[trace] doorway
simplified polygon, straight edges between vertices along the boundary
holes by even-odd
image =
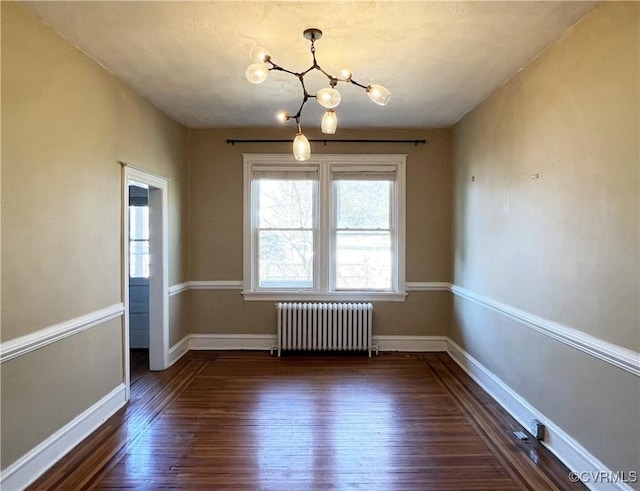
[[[149,369],[149,348],[150,344],[149,325],[149,287],[150,265],[149,186],[141,183],[133,184],[131,180],[128,185],[129,193],[129,231],[128,235],[129,247],[129,315],[130,367],[130,380],[132,385]]]
[[[168,323],[168,228],[167,224],[168,208],[168,180],[163,178],[123,163],[123,302],[125,306],[125,318],[123,324],[123,350],[124,370],[127,400],[129,396],[131,380],[131,348],[148,349],[148,370],[163,370],[168,368],[169,350]]]

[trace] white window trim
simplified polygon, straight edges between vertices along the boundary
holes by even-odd
[[[303,164],[318,166],[320,179],[328,173],[331,165],[355,165],[365,170],[367,165],[373,168],[392,165],[396,170],[396,203],[394,220],[397,234],[397,250],[394,255],[394,263],[397,273],[393,291],[329,291],[329,268],[317,265],[327,265],[331,259],[325,256],[330,254],[327,244],[321,243],[319,252],[322,256],[315,264],[314,273],[326,290],[259,289],[254,286],[256,261],[254,254],[254,244],[252,202],[252,168],[258,165],[290,165],[297,168],[302,163],[295,161],[292,154],[243,154],[244,168],[243,191],[243,294],[245,300],[256,301],[404,301],[406,297],[405,264],[406,222],[406,189],[405,182],[406,154],[326,154],[314,155]],[[322,226],[326,227],[332,222],[333,202],[328,206],[321,207],[322,215],[318,217]],[[328,203],[329,188],[320,185],[319,203]],[[326,236],[321,240],[331,240]]]

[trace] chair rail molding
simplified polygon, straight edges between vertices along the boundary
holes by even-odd
[[[188,281],[190,291],[191,290],[243,290],[243,281],[227,280],[208,280],[204,281],[200,280],[196,280],[194,281]]]
[[[242,290],[244,286],[242,280],[190,280],[169,287],[169,294],[172,296],[188,290]],[[452,284],[448,282],[406,282],[406,292],[437,291],[451,291]],[[279,296],[275,292],[274,296]]]
[[[189,281],[169,286],[169,296],[173,296],[189,290]]]
[[[451,291],[452,284],[448,282],[406,282],[406,291],[409,292],[439,291]]]
[[[451,290],[458,297],[468,300],[506,317],[524,326],[622,369],[640,377],[640,353],[600,339],[578,330],[540,317],[522,310],[515,308],[481,295],[460,286],[452,285]]]
[[[4,342],[0,346],[0,364],[41,348],[60,340],[105,323],[113,319],[120,317],[124,314],[124,307],[123,303],[118,303],[108,307],[44,328],[30,334]]]

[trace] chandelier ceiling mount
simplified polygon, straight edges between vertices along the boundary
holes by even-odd
[[[355,85],[365,90],[371,100],[377,104],[383,106],[387,104],[390,98],[390,92],[385,88],[379,85],[364,85],[354,80],[350,71],[346,69],[341,70],[340,77],[336,77],[322,69],[316,60],[316,53],[315,42],[322,37],[322,30],[315,28],[309,28],[303,31],[303,36],[311,42],[310,50],[313,62],[309,68],[302,72],[295,72],[284,68],[276,64],[267,50],[259,46],[254,47],[250,52],[250,57],[254,63],[248,67],[245,74],[249,82],[256,84],[264,82],[272,70],[284,72],[294,76],[300,81],[303,93],[302,102],[297,112],[293,115],[285,111],[278,112],[277,119],[281,122],[295,120],[297,127],[297,134],[293,143],[293,150],[295,159],[301,161],[310,159],[311,151],[309,142],[302,132],[300,121],[303,108],[310,98],[315,98],[318,103],[327,109],[322,119],[321,126],[322,132],[326,134],[334,134],[337,127],[337,118],[334,108],[341,103],[341,95],[335,88],[339,82],[348,83]],[[327,77],[330,86],[320,89],[315,95],[308,92],[305,84],[304,76],[313,70],[318,70]]]
[[[313,42],[320,39],[321,38],[323,33],[320,29],[314,28],[308,28],[303,31],[303,36],[310,41]]]

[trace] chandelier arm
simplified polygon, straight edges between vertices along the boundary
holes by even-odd
[[[315,67],[318,70],[322,73],[329,79],[330,85],[333,89],[337,83],[340,80],[324,70],[320,66],[316,64]]]
[[[303,104],[301,105],[304,105],[309,97],[315,97],[308,93],[304,81],[304,75],[302,74],[297,74],[297,78],[298,78],[301,84],[303,91]]]
[[[312,70],[312,69],[316,69],[325,75],[329,79],[331,88],[335,87],[336,83],[337,83],[338,79],[321,68],[317,61],[316,54],[315,43],[316,37],[312,34],[310,38],[311,44],[310,50],[311,52],[313,61],[313,65],[303,74],[305,74]]]
[[[311,66],[306,70],[300,74],[298,75],[304,76],[310,72],[311,71],[318,68],[317,67],[315,64]]]
[[[311,42],[310,53],[311,51],[313,62],[313,67],[318,67],[315,52],[315,37],[312,36],[310,40]]]
[[[350,80],[344,80],[351,83],[366,90],[369,89],[370,86],[364,85],[357,82],[352,79],[348,79]]]
[[[299,76],[300,74],[297,73],[284,68],[271,62],[272,66],[269,70],[273,70],[285,72],[295,76]]]
[[[311,96],[309,96],[305,94],[303,101],[300,106],[297,112],[293,117],[299,125],[300,124],[299,122],[303,108],[306,103]]]

